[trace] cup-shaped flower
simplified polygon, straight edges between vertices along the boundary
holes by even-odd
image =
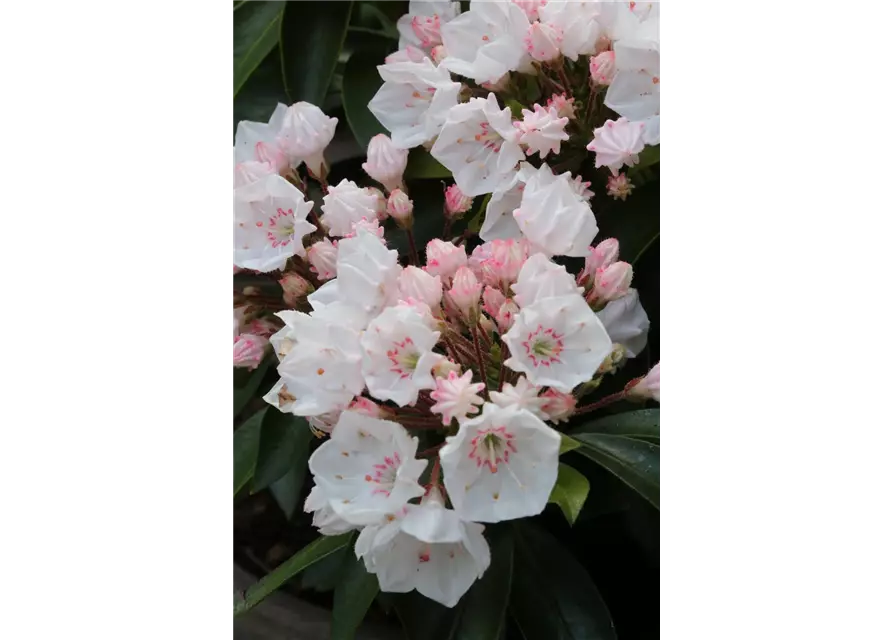
[[[638,155],[644,148],[643,134],[645,127],[645,122],[632,122],[623,117],[615,121],[607,121],[602,127],[596,128],[593,132],[594,138],[587,146],[588,150],[595,152],[596,156],[595,167],[607,166],[615,176],[623,165],[632,166],[638,163],[639,159]]]
[[[239,122],[236,131],[234,143],[234,160],[236,164],[246,163],[250,161],[266,164],[272,172],[279,173],[288,168],[288,158],[279,145],[277,137],[287,110],[286,105],[279,103],[267,123],[244,121]]]
[[[644,34],[650,27],[657,24],[649,20],[647,25],[643,24],[644,29],[636,37],[615,43],[616,59],[616,74],[605,97],[605,104],[622,116],[631,120],[644,120],[660,113],[660,62],[659,43],[654,40],[654,35]]]
[[[358,228],[356,237],[343,239],[339,242],[336,268],[340,294],[342,298],[359,307],[372,316],[380,313],[383,308],[396,300],[398,279],[401,272],[397,252],[386,248],[378,237],[364,229]]]
[[[328,192],[324,197],[322,208],[323,214],[321,221],[328,229],[328,234],[334,237],[351,235],[353,225],[365,218],[370,220],[377,218],[378,200],[376,193],[360,187],[352,181],[345,179],[337,185],[329,187]]]
[[[645,348],[650,322],[646,313],[639,300],[638,292],[634,289],[630,289],[627,295],[608,303],[602,310],[596,313],[609,335],[612,343],[623,345],[627,357],[634,357]]]
[[[536,254],[527,259],[520,271],[517,282],[510,287],[515,294],[514,299],[521,308],[528,306],[546,298],[578,294],[582,293],[583,289],[577,285],[573,276],[567,272],[566,268],[553,262],[542,254]]]
[[[551,0],[539,10],[539,18],[541,22],[547,23],[554,29],[560,31],[562,36],[558,44],[561,53],[573,61],[577,60],[580,55],[589,55],[595,52],[601,29],[598,20],[600,9],[604,2]]]

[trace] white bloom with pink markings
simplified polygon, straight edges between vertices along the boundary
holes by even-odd
[[[436,389],[431,392],[431,397],[438,402],[431,407],[431,413],[442,414],[442,421],[445,426],[450,424],[453,419],[460,423],[467,419],[469,414],[476,414],[479,410],[479,406],[484,402],[479,393],[484,390],[485,384],[472,382],[472,371],[468,370],[461,377],[454,371],[450,371],[447,376],[436,379]]]

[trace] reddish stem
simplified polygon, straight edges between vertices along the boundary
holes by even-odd
[[[409,244],[410,254],[410,260],[412,265],[418,266],[418,255],[414,238],[411,227],[406,229]]]
[[[447,443],[443,442],[435,446],[425,450],[419,453],[420,456],[429,456],[438,452],[445,444]]]
[[[480,346],[478,335],[473,326],[471,331],[478,364],[481,381],[484,385],[484,389],[485,401],[490,401],[487,383],[486,370]]]
[[[619,392],[609,395],[591,404],[579,408],[574,412],[574,416],[593,411],[613,403],[622,399],[626,396],[626,391],[624,390]]]

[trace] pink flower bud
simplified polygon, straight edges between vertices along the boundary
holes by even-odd
[[[500,291],[490,286],[486,286],[483,295],[484,310],[492,317],[495,319],[498,315],[500,307],[505,303],[506,299],[505,295]]]
[[[440,276],[433,276],[416,266],[407,266],[400,274],[398,281],[398,288],[401,298],[407,299],[413,298],[422,302],[433,309],[439,307],[442,298],[443,290]]]
[[[593,83],[597,85],[610,85],[613,80],[616,73],[615,59],[615,55],[614,51],[606,51],[594,56],[590,59],[590,75]]]
[[[443,45],[438,45],[433,47],[431,51],[431,58],[436,65],[439,65],[442,60],[448,56],[447,51]]]
[[[394,189],[391,192],[387,202],[387,210],[389,215],[394,218],[397,223],[400,227],[405,229],[411,227],[413,222],[413,203],[403,191],[399,189]]]
[[[436,14],[432,16],[417,15],[413,17],[410,24],[413,32],[420,41],[422,47],[429,48],[442,42],[440,27],[440,17]]]
[[[362,166],[364,170],[370,177],[379,182],[389,191],[402,187],[402,178],[407,165],[409,150],[396,148],[390,138],[384,134],[378,134],[370,140],[367,150],[367,160]]]
[[[537,20],[539,16],[538,12],[540,8],[544,7],[548,0],[511,0],[524,11],[530,21],[532,22]]]
[[[382,222],[388,218],[387,205],[387,199],[379,189],[371,187],[368,187],[364,189],[367,193],[376,197],[375,211],[378,220]]]
[[[432,239],[426,246],[426,263],[425,271],[432,275],[439,275],[445,280],[451,278],[459,268],[467,264],[467,255],[464,249],[451,243],[436,239]]]
[[[299,275],[294,273],[287,273],[279,281],[283,291],[283,296],[285,303],[289,306],[293,307],[297,305],[299,300],[305,297],[313,291],[313,287],[306,279]]]
[[[246,333],[264,338],[268,338],[275,333],[281,328],[281,324],[278,325],[269,319],[265,318],[259,318],[251,321],[246,327]]]
[[[461,366],[450,359],[446,357],[442,357],[432,368],[432,372],[436,378],[447,378],[451,372],[458,374],[461,370]]]
[[[496,318],[497,324],[501,333],[505,333],[512,327],[516,315],[520,310],[517,304],[512,299],[508,299],[499,309]]]
[[[233,366],[241,368],[255,369],[263,358],[266,347],[269,342],[267,338],[250,334],[244,333],[234,338]]]
[[[307,258],[311,265],[310,269],[321,280],[327,280],[336,277],[337,243],[333,243],[329,238],[325,238],[310,246],[307,250]]]
[[[616,262],[619,257],[619,242],[613,238],[609,238],[599,243],[596,247],[589,247],[583,271],[578,279],[579,284],[587,277],[594,278],[598,270],[608,266]]]
[[[628,397],[642,400],[653,399],[660,402],[660,363],[657,363],[648,373],[646,376],[633,381],[627,386],[626,393]]]
[[[452,282],[452,286],[448,292],[449,297],[456,309],[467,319],[473,319],[477,317],[479,304],[481,296],[482,286],[478,281],[473,272],[467,266],[461,266],[457,271]]]
[[[493,240],[475,248],[469,261],[469,266],[484,283],[506,291],[510,284],[516,281],[524,263],[530,255],[530,243],[527,239],[513,240]]]
[[[415,46],[409,45],[385,57],[385,64],[393,64],[403,62],[421,62],[427,57],[424,51]]]
[[[529,27],[524,41],[527,51],[534,60],[545,62],[555,60],[561,55],[560,48],[561,42],[563,38],[563,30],[553,24],[536,21]]]
[[[380,418],[384,417],[380,406],[372,400],[364,397],[358,397],[348,406],[348,410],[375,418]]]
[[[625,173],[619,173],[618,175],[609,177],[607,184],[607,193],[617,200],[625,201],[626,197],[631,194],[634,185],[630,182]]]
[[[593,283],[593,290],[597,300],[604,303],[621,298],[627,294],[633,277],[633,270],[631,265],[625,262],[616,262],[605,267],[599,268],[596,272]]]
[[[467,212],[471,207],[474,199],[462,193],[458,186],[454,184],[449,187],[445,190],[445,213],[448,218],[455,218]]]
[[[568,99],[564,93],[560,94],[552,94],[552,97],[547,100],[546,108],[554,108],[557,112],[559,117],[565,117],[571,120],[575,119],[575,112],[574,108],[575,98]]]
[[[574,412],[576,407],[576,398],[570,393],[562,393],[551,388],[544,393],[539,397],[547,399],[542,407],[542,411],[548,415],[548,419],[554,422],[567,422]]]

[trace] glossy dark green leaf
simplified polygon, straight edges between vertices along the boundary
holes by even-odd
[[[560,444],[559,455],[566,453],[566,452],[571,451],[579,447],[580,443],[575,440],[571,437],[561,432],[561,440]]]
[[[483,577],[476,582],[463,598],[464,604],[454,637],[458,640],[466,639],[487,640],[499,640],[504,630],[512,580],[514,542],[510,527],[505,526],[491,537],[491,563]]]
[[[267,410],[266,406],[250,418],[234,432],[233,448],[234,476],[234,496],[250,480],[255,470],[258,453],[262,423]]]
[[[331,640],[349,640],[353,638],[356,631],[366,614],[372,602],[379,591],[379,583],[376,575],[367,571],[363,560],[353,557],[348,557],[349,566],[344,576],[335,588],[332,615]]]
[[[652,182],[635,188],[625,201],[610,202],[605,208],[597,213],[597,218],[599,229],[596,242],[612,237],[620,242],[620,259],[635,265],[644,252],[659,237],[660,227],[660,191],[659,182]]]
[[[352,532],[336,536],[323,536],[308,545],[255,584],[247,589],[243,597],[235,598],[234,609],[234,616],[243,614],[253,608],[282,585],[308,567],[342,548],[350,542],[353,536]]]
[[[365,150],[372,137],[380,133],[388,133],[368,108],[368,104],[383,83],[377,71],[377,65],[383,64],[384,58],[394,47],[380,42],[360,47],[352,54],[345,67],[342,98],[346,117],[358,144]]]
[[[333,591],[337,586],[355,555],[352,549],[352,545],[348,544],[334,553],[305,569],[301,576],[301,588],[306,589],[312,589],[319,592]]]
[[[234,124],[233,129],[234,133],[239,122],[244,120],[267,123],[278,103],[288,104],[289,100],[284,88],[282,79],[280,55],[276,47],[265,59],[250,77],[234,100],[233,104]]]
[[[640,494],[653,505],[659,509],[659,491],[660,447],[652,443],[622,436],[591,433],[582,433],[575,436],[583,445],[576,451],[588,457],[610,471],[625,483]]]
[[[514,575],[510,603],[511,614],[526,640],[617,640],[612,618],[587,571],[557,539],[528,521],[522,520],[514,522],[515,546]]]
[[[305,101],[317,105],[323,104],[337,63],[348,25],[353,4],[351,1],[330,1],[310,1],[288,2],[281,22],[280,48],[285,88],[292,102]]]
[[[645,409],[610,415],[594,420],[589,421],[573,429],[573,434],[588,433],[598,433],[623,436],[639,439],[660,441],[660,411],[658,407],[653,409]]]
[[[444,200],[443,185],[440,181],[432,180],[414,180],[408,183],[408,193],[413,202],[414,208],[414,222],[412,230],[417,250],[422,256],[421,261],[424,262],[425,247],[431,239],[440,238],[444,228],[445,220],[443,213]],[[386,232],[386,238],[390,247],[398,250],[401,256],[408,256],[408,243],[406,231],[395,227]]]
[[[564,463],[559,463],[558,476],[548,501],[557,504],[565,516],[569,524],[573,525],[582,509],[590,490],[590,484],[587,478],[577,470]]]
[[[235,388],[233,392],[234,400],[234,415],[238,415],[256,394],[268,370],[274,361],[274,357],[268,356],[258,366],[251,374],[243,387]]]
[[[460,615],[463,604],[463,600],[453,608],[448,608],[423,596],[416,591],[406,593],[394,594],[393,603],[407,640],[453,640],[456,628],[460,620]]]
[[[477,211],[468,224],[468,230],[478,234],[486,216],[486,209],[493,194],[486,194],[481,203]]]
[[[286,2],[258,1],[245,3],[234,9],[233,17],[234,53],[234,96],[236,96],[250,76],[277,44],[279,37],[279,27]]]
[[[451,178],[452,174],[448,169],[441,164],[427,151],[421,147],[417,147],[412,150],[409,155],[407,167],[404,176],[409,179],[429,179],[433,178],[442,179]]]
[[[281,478],[293,468],[297,459],[302,458],[306,466],[307,452],[312,434],[305,419],[291,414],[284,413],[275,409],[268,412],[263,423],[257,464],[252,483],[252,494],[262,490]]]

